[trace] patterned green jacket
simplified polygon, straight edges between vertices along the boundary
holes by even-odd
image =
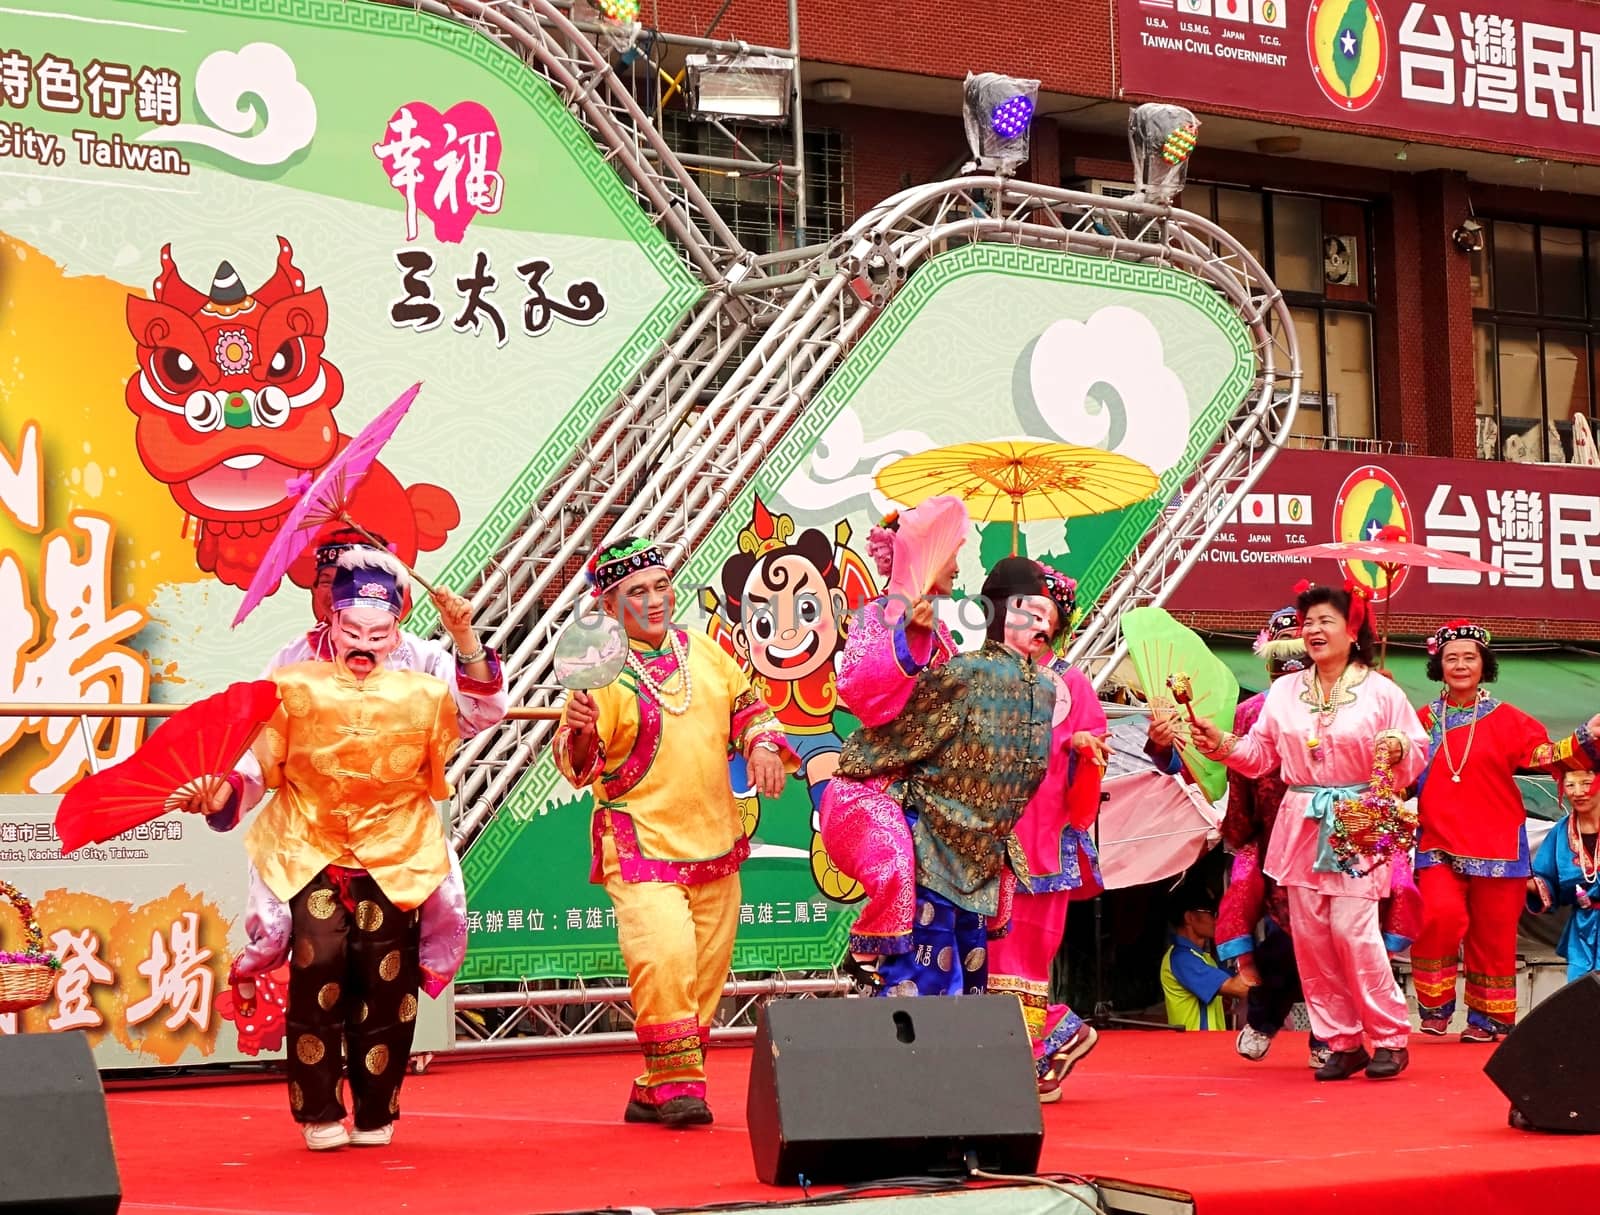
[[[899,776],[904,806],[917,817],[913,829],[918,885],[939,893],[960,907],[979,914],[994,915],[999,907],[999,877],[1008,862],[1020,878],[1027,878],[1026,862],[1012,830],[1046,772],[1056,691],[1050,677],[1030,661],[998,643],[988,642],[977,652],[959,655],[944,665],[924,671],[905,709],[887,725],[855,732],[844,745],[838,774],[858,780],[878,776]]]

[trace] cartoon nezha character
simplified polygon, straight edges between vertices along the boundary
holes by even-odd
[[[332,415],[346,388],[340,369],[325,357],[329,307],[321,287],[308,290],[288,241],[279,236],[275,273],[251,292],[229,262],[221,262],[205,292],[183,281],[167,244],[150,298],[129,295],[126,321],[137,346],[138,370],[127,380],[126,403],[137,419],[136,444],[143,467],[162,484],[195,527],[196,566],[232,585],[245,588],[294,499],[287,483],[304,473],[315,473],[349,442]],[[420,551],[439,549],[461,518],[456,502],[446,490],[426,483],[404,487],[382,464],[374,464],[350,499],[349,512],[364,526],[379,530],[408,565]],[[311,548],[289,572],[293,582],[309,587],[316,573]]]
[[[739,533],[740,551],[722,564],[720,600],[710,589],[701,593],[703,605],[713,614],[708,629],[752,674],[752,684],[762,693],[803,765],[796,778],[806,781],[812,806],[811,866],[815,882],[824,895],[845,903],[861,898],[861,886],[837,870],[825,851],[818,830],[818,807],[838,763],[842,742],[833,718],[838,704],[835,661],[842,648],[848,614],[878,593],[864,561],[848,547],[849,525],[838,523],[833,540],[816,528],[798,532],[792,516],[774,513],[756,497],[750,524]],[[735,772],[736,791],[743,796],[747,827],[753,832],[760,813],[751,795],[741,789]]]

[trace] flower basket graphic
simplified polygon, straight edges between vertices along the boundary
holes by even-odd
[[[0,948],[0,1014],[17,1012],[43,1003],[52,991],[60,964],[54,956],[46,951],[42,932],[30,902],[11,884],[0,880],[0,897],[11,903],[21,919],[25,934],[20,951],[10,951]]]

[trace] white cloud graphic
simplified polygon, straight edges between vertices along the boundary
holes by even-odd
[[[912,430],[895,431],[870,441],[866,440],[860,417],[854,409],[846,406],[819,439],[810,454],[780,488],[779,495],[787,505],[802,511],[819,511],[863,501],[870,502],[872,511],[880,514],[889,509],[889,501],[877,493],[873,477],[881,467],[905,455],[927,450],[936,445],[926,434]]]
[[[298,80],[296,66],[287,52],[275,44],[258,42],[246,45],[239,52],[217,51],[207,56],[198,67],[194,80],[197,108],[210,125],[187,123],[155,130],[140,136],[140,141],[196,145],[212,149],[242,163],[260,166],[280,165],[311,144],[316,129],[317,109],[312,93]],[[260,130],[249,134],[261,118],[265,120]]]
[[[1189,437],[1190,408],[1181,379],[1165,365],[1161,334],[1144,314],[1128,307],[1109,306],[1094,313],[1086,323],[1063,318],[1048,327],[1034,343],[1025,378],[1041,422],[1064,442],[1114,451],[1140,461],[1161,475],[1181,459]]]

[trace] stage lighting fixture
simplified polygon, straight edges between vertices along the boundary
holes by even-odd
[[[1150,103],[1133,108],[1129,115],[1129,140],[1137,199],[1160,204],[1170,203],[1182,190],[1186,180],[1189,159],[1196,145],[1200,123],[1190,111],[1180,106]]]
[[[781,122],[787,118],[793,84],[793,65],[785,58],[752,54],[718,55],[699,54],[686,57],[690,94],[696,114],[709,117],[727,117],[760,122]]]
[[[1010,140],[1015,139],[1026,131],[1034,109],[1033,103],[1027,96],[1017,95],[995,107],[991,115],[990,125],[995,134],[1003,139]]]
[[[1039,82],[1009,77],[994,73],[968,74],[964,86],[964,127],[974,159],[970,169],[1011,175],[1029,156],[1029,128],[1035,114]]]
[[[639,0],[597,0],[599,10],[608,20],[621,24],[631,24],[638,21],[640,9]]]

